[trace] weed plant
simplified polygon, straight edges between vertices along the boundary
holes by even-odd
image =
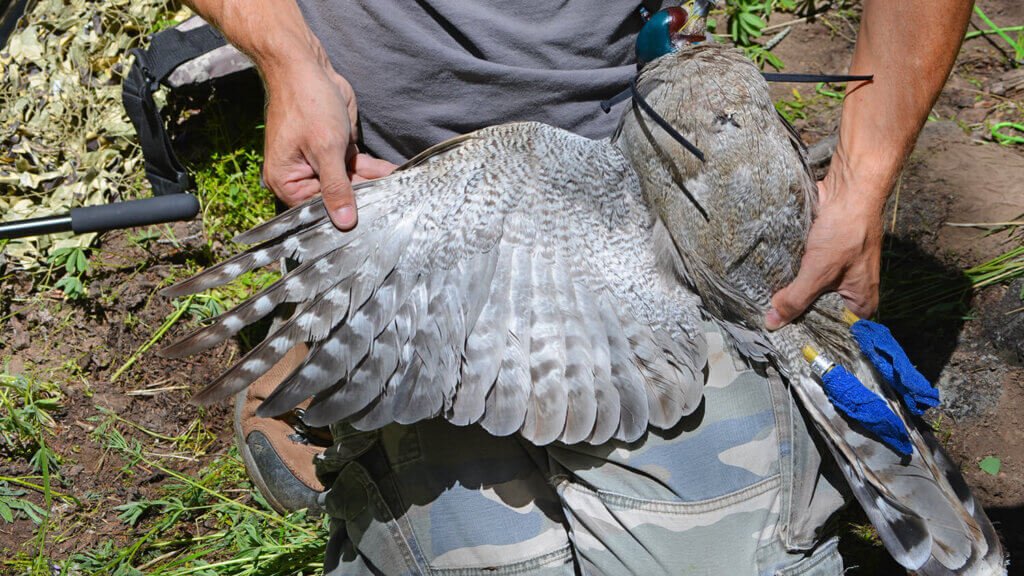
[[[160,498],[135,500],[116,507],[120,521],[136,529],[139,535],[127,546],[119,547],[107,542],[94,549],[74,556],[72,562],[75,568],[85,574],[139,575],[144,574],[183,576],[188,575],[298,575],[319,573],[327,531],[325,522],[309,519],[303,510],[283,518],[272,511],[249,481],[235,448],[190,474],[179,472],[164,462],[165,456],[154,455],[140,441],[127,439],[118,428],[126,424],[144,431],[149,436],[171,442],[173,446],[204,449],[205,444],[194,445],[192,428],[177,438],[167,438],[108,412],[92,435],[126,463],[126,474],[136,469],[155,470],[174,479],[160,486]]]

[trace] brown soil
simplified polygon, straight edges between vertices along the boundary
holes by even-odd
[[[48,444],[66,460],[60,471],[65,483],[56,489],[80,498],[87,504],[79,511],[66,504],[54,504],[62,527],[79,526],[58,538],[48,553],[53,560],[60,560],[111,539],[119,546],[129,541],[132,531],[116,518],[114,507],[143,498],[159,498],[157,489],[165,479],[162,473],[140,466],[129,476],[120,471],[125,462],[90,437],[104,408],[155,433],[173,437],[183,433],[197,417],[217,438],[207,449],[208,457],[179,467],[183,473],[193,472],[209,459],[227,452],[233,439],[228,407],[220,406],[204,411],[188,404],[190,393],[227,365],[239,346],[234,342],[186,361],[167,361],[148,352],[114,383],[111,375],[148,341],[171,311],[171,304],[155,292],[172,268],[183,263],[182,250],[201,251],[199,222],[175,224],[175,237],[185,239],[180,250],[169,244],[156,244],[148,252],[127,241],[125,232],[109,233],[101,242],[102,256],[89,284],[90,298],[77,303],[63,302],[57,293],[24,302],[32,287],[30,279],[19,273],[0,284],[0,317],[12,315],[0,329],[0,358],[10,358],[7,371],[59,384],[63,397],[61,410],[54,415],[58,425]],[[31,539],[35,526],[26,519],[12,525],[0,524],[0,548],[9,559]],[[27,461],[0,462],[0,476],[32,475]],[[129,426],[118,426],[125,436],[153,447],[153,438]],[[182,334],[186,327],[178,325],[171,334]],[[173,451],[170,447],[155,445],[155,451]],[[165,392],[145,393],[145,389],[172,389]]]
[[[158,243],[147,251],[126,241],[124,233],[107,234],[101,241],[103,267],[92,278],[89,300],[71,305],[54,297],[25,301],[32,286],[28,277],[17,273],[0,282],[0,358],[10,358],[7,370],[38,375],[59,383],[65,396],[52,444],[66,459],[63,491],[84,498],[90,493],[100,495],[82,510],[62,509],[88,526],[55,539],[50,553],[57,560],[111,538],[122,545],[132,532],[116,518],[113,508],[133,498],[154,497],[164,477],[145,468],[128,477],[119,470],[121,462],[88,437],[100,405],[158,433],[177,436],[198,416],[217,439],[207,450],[210,455],[224,454],[232,441],[229,411],[224,405],[204,412],[186,403],[189,395],[225,367],[240,349],[236,342],[184,361],[164,361],[149,352],[115,383],[110,377],[153,333],[170,311],[170,304],[154,293],[161,281],[183,262],[182,250],[202,252],[197,223],[176,225],[176,237],[188,239],[179,247]],[[935,273],[949,283],[964,282],[959,271],[1006,251],[1005,237],[981,237],[980,230],[945,226],[951,222],[994,222],[1010,220],[1024,212],[1024,147],[1006,148],[988,141],[980,123],[1010,114],[999,104],[1024,92],[997,94],[1011,70],[1004,56],[983,38],[969,41],[934,113],[941,121],[928,124],[905,173],[897,200],[891,202],[888,218],[896,224],[887,240],[889,275]],[[996,286],[985,289],[966,302],[971,320],[919,312],[889,322],[916,362],[941,387],[945,405],[928,419],[935,421],[948,449],[997,525],[1013,557],[1024,563],[1024,434],[1018,414],[1024,413],[1024,313],[1006,314],[1023,306],[1020,281],[1011,287]],[[775,51],[793,72],[843,72],[848,64],[856,25],[834,16],[796,25]],[[830,135],[838,125],[838,108],[823,100],[809,119],[795,122],[810,143]],[[982,0],[978,3],[992,19],[1007,25],[1024,24],[1024,3]],[[14,555],[32,536],[32,523],[0,524],[0,552]],[[885,568],[851,573],[893,573],[881,550],[858,551],[861,566],[881,562]],[[983,473],[976,464],[987,455],[1003,459],[999,475]],[[3,463],[0,475],[29,474],[28,465]],[[146,387],[178,388],[149,395],[127,395]],[[791,85],[772,87],[777,97],[792,98]],[[131,427],[121,427],[126,436],[153,441]],[[186,473],[199,467],[209,456],[180,467]],[[814,86],[799,86],[802,95],[814,95]],[[187,330],[175,325],[168,339]],[[1010,573],[1024,574],[1016,564]]]

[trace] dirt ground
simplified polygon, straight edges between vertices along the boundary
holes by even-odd
[[[61,559],[110,539],[124,545],[133,531],[117,519],[114,507],[136,498],[153,496],[166,478],[155,470],[128,477],[108,461],[107,450],[90,438],[99,405],[162,435],[177,436],[198,418],[215,437],[204,458],[180,465],[183,473],[196,469],[207,459],[226,452],[233,439],[227,406],[202,411],[186,403],[189,396],[237,357],[241,347],[237,341],[186,361],[162,360],[149,351],[117,381],[110,381],[115,371],[148,340],[170,311],[170,303],[154,292],[188,251],[201,252],[210,263],[225,250],[206,251],[197,222],[174,227],[180,245],[154,243],[148,250],[126,241],[126,233],[109,233],[100,242],[102,265],[92,277],[90,299],[77,303],[62,302],[58,296],[30,299],[31,278],[17,272],[0,282],[0,360],[7,359],[7,372],[47,374],[59,383],[64,398],[52,446],[66,458],[64,491],[75,495],[100,494],[88,508],[78,510],[66,505],[62,512],[84,521],[67,525],[86,526],[52,540],[50,556]],[[1004,106],[1007,100],[1024,98],[1024,85],[1001,94],[1012,71],[1004,56],[982,37],[969,41],[908,165],[887,217],[892,226],[886,241],[886,274],[882,297],[895,299],[911,278],[955,287],[965,281],[960,271],[1009,250],[1003,235],[982,236],[982,230],[947,225],[953,223],[1009,221],[1024,213],[1024,147],[1008,148],[989,141],[983,123],[1009,113]],[[1019,414],[1024,413],[1024,312],[1009,313],[1022,307],[1019,280],[1015,285],[987,287],[963,302],[970,314],[936,314],[917,309],[882,309],[881,315],[928,377],[938,382],[945,403],[928,417],[991,516],[1017,563],[1011,566],[1011,574],[1024,574],[1024,431]],[[776,49],[788,72],[845,72],[855,32],[849,21],[836,16],[796,25]],[[810,143],[830,136],[838,124],[838,108],[825,96],[813,115],[794,122]],[[22,520],[0,526],[0,549],[13,555],[32,539],[33,523]],[[984,0],[979,3],[990,17],[1005,24],[1024,24],[1024,3]],[[978,462],[989,455],[1002,459],[1002,470],[994,476],[979,469]],[[4,465],[0,475],[29,474],[28,464]],[[792,84],[772,87],[776,97],[792,99]],[[175,325],[166,340],[184,333],[189,326]],[[796,87],[804,97],[815,94],[813,85]],[[125,435],[148,440],[141,432],[128,428]]]
[[[50,442],[55,451],[71,459],[62,472],[73,495],[103,494],[89,509],[66,512],[90,516],[87,530],[68,535],[51,550],[52,558],[62,558],[110,539],[123,546],[132,537],[128,527],[116,518],[115,507],[131,500],[159,497],[155,489],[166,479],[161,472],[144,469],[129,479],[120,469],[122,461],[91,437],[102,409],[112,410],[123,418],[167,437],[178,436],[199,417],[217,439],[205,450],[212,457],[226,453],[233,439],[228,406],[219,406],[203,411],[187,403],[191,391],[199,389],[210,377],[228,366],[230,358],[238,353],[237,342],[186,361],[166,361],[149,352],[118,380],[111,383],[112,374],[148,340],[170,310],[170,304],[154,292],[171,267],[181,264],[181,250],[161,244],[148,253],[125,241],[125,231],[105,236],[101,245],[106,253],[101,261],[114,267],[129,267],[95,275],[89,294],[114,294],[110,299],[93,298],[74,304],[40,301],[18,302],[31,288],[27,280],[19,276],[0,285],[0,296],[12,316],[3,326],[0,358],[10,358],[7,369],[13,375],[29,368],[36,374],[51,374],[58,377],[64,405],[56,417],[57,429]],[[33,524],[24,518],[13,525],[0,525],[0,549],[15,551],[32,538]],[[177,238],[197,238],[201,228],[194,222],[174,225]],[[31,475],[26,461],[3,469],[5,476]],[[126,436],[143,441],[152,440],[143,433],[128,427]],[[200,467],[204,459],[178,468],[187,474]],[[200,249],[197,239],[182,249]],[[78,519],[64,519],[67,525]]]

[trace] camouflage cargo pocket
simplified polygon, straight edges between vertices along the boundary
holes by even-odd
[[[565,480],[558,488],[571,526],[571,535],[584,571],[591,576],[637,574],[753,575],[758,573],[755,560],[759,544],[772,530],[777,514],[779,482],[776,476],[729,495],[704,501],[688,502],[651,501],[597,491]]]
[[[408,426],[389,425],[378,432],[374,444],[349,462],[334,462],[339,471],[324,499],[328,513],[336,520],[327,559],[328,574],[435,574],[467,576],[516,574],[571,575],[576,573],[569,540],[557,496],[536,463],[543,454],[513,437],[495,438],[477,427],[458,427],[436,420]]]
[[[717,328],[707,326],[709,360],[704,404],[670,431],[653,431],[632,444],[612,443],[600,446],[554,446],[550,448],[551,466],[581,564],[591,574],[772,574],[774,570],[802,561],[814,543],[815,528],[835,509],[819,505],[820,517],[809,518],[806,507],[816,492],[817,464],[804,459],[815,450],[779,376],[737,358],[730,352]],[[806,537],[797,551],[784,540],[789,525],[798,525]],[[794,464],[794,441],[801,461]]]
[[[842,559],[838,551],[838,538],[832,538],[820,546],[812,553],[806,557],[794,563],[776,570],[773,576],[841,576],[844,572]]]

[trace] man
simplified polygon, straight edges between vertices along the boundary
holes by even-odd
[[[458,428],[437,420],[361,433],[343,425],[333,427],[335,445],[323,455],[319,472],[330,488],[322,500],[334,522],[325,567],[333,574],[396,573],[604,573],[761,573],[840,574],[842,566],[833,541],[817,544],[818,528],[841,503],[803,421],[775,373],[737,358],[709,325],[710,357],[704,406],[671,431],[652,433],[632,444],[535,447],[514,437],[494,438],[477,427]],[[593,137],[608,136],[617,118],[601,114],[596,103],[619,91],[634,72],[631,47],[639,24],[633,2],[521,0],[500,10],[480,0],[352,1],[272,0],[257,2],[194,0],[190,3],[258,64],[268,89],[265,182],[290,206],[320,192],[336,226],[346,230],[358,224],[357,202],[351,183],[388,174],[401,161],[438,140],[510,120],[539,120]],[[823,291],[838,290],[858,316],[870,316],[877,304],[882,205],[952,65],[972,6],[967,0],[866,0],[850,74],[875,74],[873,83],[851,85],[842,114],[839,144],[828,175],[820,185],[820,212],[810,233],[798,278],[775,296],[765,323],[774,330],[795,318]],[[305,355],[300,350],[288,355],[239,400],[240,438],[250,474],[270,501],[283,510],[309,504],[320,488],[307,463],[317,450],[291,442],[286,424],[254,417],[255,406]],[[913,22],[915,35],[905,33],[903,24]]]

